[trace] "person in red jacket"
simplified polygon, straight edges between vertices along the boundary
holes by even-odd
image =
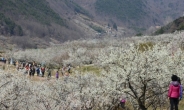
[[[42,77],[44,77],[45,69],[45,67],[42,67],[41,70],[42,73]]]
[[[178,77],[176,75],[172,75],[171,80],[172,78],[172,81],[169,86],[168,97],[170,101],[170,110],[178,110],[178,106],[180,94],[180,85],[178,81]]]

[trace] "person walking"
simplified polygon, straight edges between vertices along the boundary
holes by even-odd
[[[68,67],[68,73],[71,73],[71,64],[69,64]]]
[[[33,68],[31,67],[30,66],[29,75],[31,77],[33,72]]]
[[[125,102],[126,102],[125,98],[122,98],[120,102],[121,107],[124,108],[125,108]]]
[[[27,63],[25,67],[26,71],[26,72],[24,73],[29,74],[29,71],[30,69],[28,64]]]
[[[40,72],[40,68],[41,67],[37,66],[36,71],[37,72],[37,76],[39,76]]]
[[[42,77],[44,77],[45,69],[45,67],[42,67],[41,70],[42,73]]]
[[[171,79],[172,81],[169,86],[168,97],[168,98],[170,101],[170,110],[178,110],[178,106],[180,94],[180,85],[178,81],[178,77],[176,75],[172,75]]]
[[[35,72],[35,68],[37,67],[33,66],[32,69],[32,76],[34,76]]]
[[[58,81],[59,76],[59,72],[57,70],[56,74],[56,78]]]
[[[178,81],[180,85],[180,93],[179,102],[182,98],[183,92],[183,86],[182,88],[180,77],[178,77]]]
[[[19,70],[19,61],[17,59],[16,64],[16,68],[18,72]]]
[[[47,73],[48,73],[47,77],[49,78],[47,79],[51,78],[51,70],[52,69],[48,68]]]

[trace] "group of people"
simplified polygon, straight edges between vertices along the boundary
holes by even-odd
[[[170,101],[170,110],[178,110],[178,105],[180,100],[182,99],[183,89],[182,87],[180,78],[176,75],[172,75],[171,78],[172,81],[171,82],[169,86],[168,97],[168,98]]]
[[[5,64],[6,63],[6,59],[3,57],[1,57],[0,60],[0,62],[3,62]]]
[[[25,73],[29,74],[29,76],[34,76],[35,73],[37,73],[37,76],[41,76],[44,77],[45,71],[45,67],[43,66],[38,65],[26,64],[25,67],[25,71],[26,69]]]
[[[27,63],[29,62],[25,63],[26,62],[19,64],[21,63],[16,62],[16,67],[18,71],[21,67],[21,69],[25,69],[25,74],[27,74],[31,77],[35,75],[36,73],[38,77],[39,76],[44,77],[46,73],[48,79],[51,78],[52,74],[50,73],[52,73],[52,69],[50,67],[46,67],[46,66],[39,64],[41,65],[34,63],[36,62]],[[71,71],[71,66],[70,64],[66,66],[63,66],[61,72],[62,76],[68,76]],[[59,79],[59,73],[60,69],[58,69],[55,74],[55,78],[58,79]]]

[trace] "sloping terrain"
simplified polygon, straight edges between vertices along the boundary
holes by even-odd
[[[92,0],[88,1],[78,0],[73,0],[91,13],[93,14],[94,19],[95,19],[102,22],[112,26],[115,22],[117,26],[126,27],[127,27],[136,31],[137,32],[144,32],[150,28],[152,28],[156,26],[162,26],[178,18],[179,17],[183,16],[184,9],[183,4],[184,6],[184,1],[178,0],[145,0],[147,1],[141,0]]]
[[[181,17],[177,19],[167,25],[164,26],[159,29],[154,33],[155,35],[167,33],[172,33],[176,31],[179,31],[184,30],[184,17]]]
[[[40,1],[34,0],[14,0],[16,1],[8,0],[5,1],[2,1],[0,2],[1,16],[0,16],[2,21],[5,21],[6,26],[12,29],[9,33],[10,35],[14,35],[13,31],[16,26],[16,24],[19,24],[19,22],[23,22],[23,20],[27,21],[35,21],[38,23],[45,25],[51,25],[51,23],[55,23],[60,25],[63,26],[64,26],[64,22],[62,18],[56,13],[51,9],[49,7],[45,2],[45,0],[38,0]],[[15,26],[12,26],[14,22]],[[23,33],[19,34],[17,35],[23,35],[21,34]],[[3,26],[3,22],[1,25]],[[25,28],[25,27],[21,25],[21,26]],[[19,28],[21,28],[20,26]],[[24,34],[26,34],[25,32]],[[6,32],[6,29],[5,30]]]
[[[135,35],[138,33],[144,33],[148,34],[154,30],[156,26],[161,26],[168,23],[177,18],[183,15],[184,9],[184,1],[178,0],[149,0],[145,1],[141,0],[105,0],[86,0],[88,1],[80,0],[17,0],[2,0],[0,3],[0,34],[9,38],[6,38],[10,43],[15,44],[22,48],[36,48],[45,47],[51,44],[59,43],[71,40],[79,39],[94,38],[100,38],[104,36],[123,37]]]
[[[49,3],[44,0],[14,0],[7,0],[5,1],[0,1],[0,31],[1,35],[8,36],[24,36],[22,37],[14,37],[10,38],[12,42],[17,44],[23,48],[35,48],[43,46],[48,46],[50,41],[51,42],[56,41],[63,42],[68,40],[72,40],[77,39],[82,37],[80,36],[84,36],[83,32],[74,25],[71,24],[63,18],[60,15],[50,8]],[[53,38],[53,40],[51,39],[49,38]]]

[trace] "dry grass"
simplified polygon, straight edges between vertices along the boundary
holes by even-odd
[[[83,72],[81,73],[86,73],[91,72],[97,75],[98,77],[100,75],[101,69],[98,67],[91,65],[85,65],[87,66],[82,66],[78,68],[77,69],[77,70]]]
[[[184,99],[182,99],[179,103],[179,110],[183,110],[184,108]]]

